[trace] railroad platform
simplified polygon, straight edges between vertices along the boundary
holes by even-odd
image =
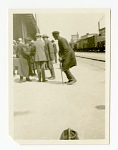
[[[76,57],[84,58],[89,59],[100,61],[106,62],[105,61],[105,53],[93,52],[75,52]]]
[[[19,83],[19,76],[17,75],[13,77],[14,86],[13,84],[14,98],[13,112],[14,114],[14,138],[18,140],[18,139],[23,140],[59,140],[62,132],[66,129],[70,128],[76,131],[80,140],[88,140],[105,139],[105,70],[96,66],[91,65],[81,61],[82,58],[77,57],[77,66],[72,68],[71,70],[77,80],[76,84],[70,85],[62,84],[61,73],[59,68],[59,64],[54,64],[55,71],[56,75],[56,80],[50,80],[44,83],[37,82],[38,78],[35,76],[31,77],[32,82],[26,82],[24,78],[24,83]],[[46,77],[50,76],[49,70],[46,70]],[[63,74],[64,82],[67,81],[64,72]]]

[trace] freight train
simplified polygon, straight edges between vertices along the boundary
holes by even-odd
[[[76,52],[83,51],[88,52],[93,51],[98,52],[96,51],[101,52],[105,52],[105,36],[96,34],[88,34],[86,35],[81,37],[81,39],[80,39],[76,42],[72,43],[72,41],[70,44],[74,51],[78,51]]]

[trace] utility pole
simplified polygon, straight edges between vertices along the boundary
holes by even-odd
[[[77,42],[79,39],[79,35],[77,31]]]
[[[104,18],[104,16],[102,16],[100,20],[98,22],[98,33],[100,30],[100,23]]]
[[[79,35],[77,31],[77,38],[76,47],[78,50],[78,45]]]
[[[98,34],[100,30],[100,21],[98,21]]]

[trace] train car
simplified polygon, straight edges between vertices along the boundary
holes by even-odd
[[[104,51],[105,49],[105,36],[100,36],[97,34],[91,34],[87,36],[80,39],[75,43],[74,48],[75,51],[83,51],[87,52],[92,51]]]
[[[89,36],[82,38],[76,42],[76,50],[79,51],[92,51],[97,49],[96,36],[98,35],[89,35]]]
[[[105,36],[98,36],[97,43],[97,45],[98,51],[103,52],[105,51]]]

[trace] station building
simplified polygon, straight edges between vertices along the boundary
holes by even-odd
[[[16,40],[17,42],[18,38],[22,38],[24,42],[24,39],[27,37],[31,37],[33,39],[35,38],[35,34],[40,31],[39,30],[39,29],[37,25],[36,18],[34,17],[37,17],[33,14],[13,14],[13,40]]]

